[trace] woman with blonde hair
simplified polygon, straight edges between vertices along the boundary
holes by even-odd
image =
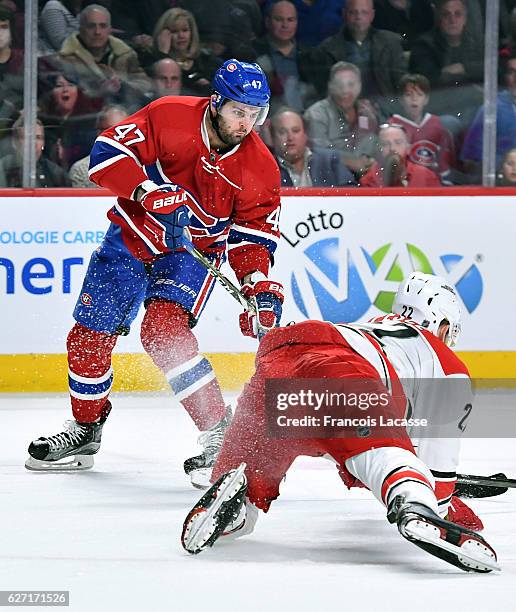
[[[197,25],[193,14],[186,10],[179,8],[172,8],[163,13],[156,24],[153,35],[153,48],[151,53],[140,59],[146,67],[163,58],[173,58],[181,68],[183,88],[181,92],[185,95],[209,95],[211,91],[210,83],[215,72],[222,62],[207,49],[201,48]]]

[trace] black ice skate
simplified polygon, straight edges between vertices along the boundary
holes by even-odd
[[[190,477],[192,485],[196,488],[201,489],[206,489],[211,486],[210,479],[213,467],[215,463],[223,442],[225,431],[229,425],[232,415],[231,408],[227,407],[226,415],[214,426],[199,436],[198,442],[204,449],[201,454],[190,458],[184,461],[184,471]]]
[[[25,463],[26,468],[33,471],[77,471],[89,469],[94,465],[93,456],[100,448],[102,429],[111,409],[111,405],[108,400],[103,409],[99,421],[92,423],[80,423],[74,420],[65,421],[65,431],[49,437],[41,437],[31,443],[28,450],[30,456]]]
[[[227,473],[219,478],[190,511],[185,520],[181,537],[182,544],[186,551],[192,554],[197,554],[206,548],[211,547],[220,536],[229,534],[241,528],[245,521],[241,511],[244,505],[247,488],[247,481],[244,471],[247,465],[243,462],[238,468]]]
[[[427,552],[467,572],[487,573],[496,570],[500,570],[495,552],[489,544],[477,533],[465,528],[440,518],[435,512],[423,504],[415,503],[405,503],[404,497],[400,495],[395,497],[389,507],[387,517],[390,523],[396,522],[402,536]]]

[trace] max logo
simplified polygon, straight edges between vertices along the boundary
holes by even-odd
[[[176,206],[186,201],[187,197],[186,196],[186,192],[182,191],[178,193],[158,200],[153,203],[153,210],[157,210],[163,208],[171,206]]]

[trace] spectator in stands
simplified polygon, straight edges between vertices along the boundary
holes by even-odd
[[[148,65],[160,59],[173,58],[181,68],[183,95],[209,95],[211,91],[211,78],[222,62],[209,51],[200,47],[198,31],[194,17],[190,12],[180,8],[173,8],[165,12],[158,21],[154,30],[153,39],[154,43],[152,53],[142,60]]]
[[[475,111],[482,102],[483,65],[484,53],[482,40],[476,40],[469,36],[466,30],[467,14],[465,0],[436,0],[436,27],[430,32],[421,36],[413,43],[410,61],[410,72],[422,74],[429,79],[432,89],[431,109],[434,113],[447,116],[442,118],[448,128],[455,134],[466,128],[472,119]],[[453,121],[449,120],[449,115],[454,117]]]
[[[39,41],[39,51],[41,56],[56,53],[60,50],[65,39],[69,36],[77,32],[79,28],[79,15],[85,0],[48,0],[45,4],[41,12],[38,23]]]
[[[426,76],[415,74],[407,74],[400,80],[400,104],[402,110],[400,114],[395,114],[389,119],[389,123],[402,125],[405,129],[411,146],[408,158],[413,162],[429,168],[440,175],[443,184],[450,184],[454,182],[451,173],[451,169],[455,164],[455,152],[453,139],[450,133],[443,125],[439,117],[424,111],[429,103],[430,89],[430,84]]]
[[[182,84],[181,75],[181,70],[177,62],[169,57],[156,61],[152,66],[151,71],[154,95],[154,99],[164,96],[176,96],[181,95]]]
[[[360,186],[369,187],[387,187],[391,186],[404,187],[440,187],[440,181],[438,177],[432,170],[411,161],[408,157],[410,145],[404,126],[392,124],[385,124],[379,127],[379,149],[380,155],[379,159],[360,180]]]
[[[191,11],[198,26],[206,24],[207,30],[201,32],[201,46],[211,49],[213,55],[224,61],[232,57],[236,57],[243,61],[255,61],[256,55],[250,41],[262,32],[262,19],[260,9],[255,0],[220,0],[216,2],[177,0],[113,0],[112,4],[113,27],[120,31],[120,36],[129,41],[132,47],[136,49],[141,59],[141,63],[148,69],[154,60],[152,35],[159,18],[170,8],[182,8]],[[217,14],[217,10],[222,10],[222,15]]]
[[[14,13],[10,10],[0,6],[0,84],[3,94],[18,108],[20,108],[23,100],[23,63],[24,65],[23,51],[15,46],[13,39]]]
[[[375,0],[375,15],[373,23],[374,27],[395,32],[401,36],[403,43],[403,47],[406,51],[410,51],[413,42],[417,36],[432,29],[434,22],[434,13],[431,0]]]
[[[74,162],[89,153],[97,134],[95,129],[96,117],[103,103],[102,97],[93,98],[86,95],[80,86],[77,75],[70,65],[46,76],[52,87],[39,100],[41,117],[46,129],[47,143],[49,151],[49,157],[55,162],[68,169]]]
[[[399,35],[385,30],[378,30],[371,26],[374,16],[373,0],[347,0],[346,7],[343,12],[345,21],[345,25],[339,33],[327,39],[305,59],[308,73],[305,77],[314,83],[321,94],[326,90],[329,68],[338,61],[346,61],[354,64],[359,68],[362,78],[362,87],[363,95],[378,104],[384,118],[393,112],[392,103],[396,94],[398,82],[406,71],[406,63]]]
[[[234,38],[234,44],[239,42],[250,43],[261,34],[262,26],[260,12],[255,0],[178,0],[175,6],[182,8],[193,14],[199,33],[200,38],[203,42],[205,35],[213,31],[226,33]]]
[[[500,50],[500,58],[506,58],[511,56],[516,50],[516,5],[510,13],[510,16],[508,20],[509,24],[507,36],[502,42]]]
[[[12,152],[11,141],[11,127],[17,116],[22,103],[23,89],[23,52],[19,49],[15,48],[13,44],[13,38],[14,14],[10,9],[0,6],[0,156]]]
[[[503,69],[506,89],[500,92],[497,97],[496,144],[496,164],[499,168],[502,158],[507,150],[516,146],[516,53],[503,61]],[[483,137],[484,107],[482,106],[478,111],[474,119],[466,133],[460,159],[464,161],[465,169],[469,172],[478,175],[481,171],[481,164],[483,156]]]
[[[314,88],[300,79],[298,67],[298,50],[295,38],[297,27],[297,13],[295,5],[289,0],[278,0],[270,4],[265,19],[266,36],[260,41],[255,44],[258,57],[256,61],[266,73],[271,91],[273,108],[286,105],[300,111],[317,98]]]
[[[233,32],[228,32],[215,26],[210,32],[205,32],[202,37],[202,47],[210,51],[214,56],[223,62],[231,58],[237,58],[241,61],[251,62],[255,62],[257,57],[256,51],[254,45],[249,41],[242,41],[239,36],[235,36]],[[253,39],[253,44],[257,41]]]
[[[339,155],[335,150],[314,148],[310,149],[307,145],[307,136],[302,116],[296,110],[285,107],[275,114],[272,119],[272,133],[275,157],[278,163],[280,170],[282,186],[307,187],[332,187],[352,185],[356,184],[353,175],[342,163]]]
[[[262,16],[261,7],[260,9],[261,0],[233,0],[231,4],[233,9],[237,9],[243,13],[249,28],[253,34],[253,38],[261,36],[263,31]],[[239,18],[239,13],[235,11],[235,18]],[[190,0],[181,0],[181,1],[189,4]],[[189,8],[186,5],[185,8]]]
[[[138,50],[146,48],[150,50],[152,47],[152,35],[155,25],[162,14],[172,6],[171,0],[112,0],[111,5],[112,24],[113,28],[122,39],[130,44],[134,48]]]
[[[475,40],[483,40],[485,36],[486,13],[488,0],[464,0],[468,16],[466,26],[468,35]],[[505,0],[500,0],[499,5],[499,40],[504,41],[508,35],[510,30],[510,24],[509,9]]]
[[[356,65],[345,62],[337,62],[331,69],[327,98],[317,102],[307,109],[304,115],[311,146],[319,148],[333,148],[339,151],[346,166],[358,177],[362,175],[374,161],[377,145],[376,133],[378,126],[377,116],[371,103],[366,99],[360,99],[361,87],[360,72]]]
[[[24,123],[23,116],[20,116],[13,125],[12,137],[13,153],[0,158],[0,186],[5,187],[21,187],[23,178],[23,157],[24,135]],[[68,184],[65,172],[57,165],[52,162],[42,154],[45,148],[45,137],[43,125],[41,121],[37,120],[35,132],[36,162],[36,187],[62,187]]]
[[[3,92],[2,82],[0,84],[0,157],[9,153],[12,152],[11,141],[11,131],[12,125],[18,115],[18,112],[14,104],[8,99],[8,95]]]
[[[80,13],[78,33],[70,35],[63,43],[60,53],[61,59],[74,66],[79,76],[80,83],[88,95],[95,96],[101,92],[106,100],[119,102],[124,101],[128,104],[135,104],[141,94],[149,90],[150,82],[139,62],[135,51],[120,39],[111,35],[111,19],[110,12],[100,4],[90,4]]]
[[[342,26],[342,10],[346,3],[346,0],[293,0],[297,10],[298,16],[297,42],[307,46],[314,47],[318,46],[323,40],[337,33]]]
[[[14,15],[11,31],[12,37],[15,42],[13,46],[23,48],[25,28],[24,22],[25,0],[0,0],[0,6],[9,10]]]
[[[89,180],[88,169],[89,171],[89,154],[74,163],[71,167],[69,173],[69,177],[72,187],[94,188],[98,186]],[[122,122],[128,115],[127,110],[123,107],[114,105],[103,108],[98,117],[96,128],[97,134],[112,126]]]
[[[233,7],[238,9],[243,12],[248,23],[255,37],[261,36],[263,32],[263,25],[261,7],[262,0],[233,0],[232,3]]]
[[[507,186],[516,187],[516,148],[512,148],[506,151],[503,157],[499,172],[497,176],[497,186]]]

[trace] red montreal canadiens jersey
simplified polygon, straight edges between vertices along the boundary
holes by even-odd
[[[455,153],[453,139],[450,133],[442,124],[438,116],[426,113],[419,125],[409,119],[398,114],[394,114],[389,121],[403,126],[407,133],[411,147],[409,159],[415,163],[425,166],[438,173],[445,182],[450,169],[455,163]]]
[[[143,207],[131,198],[138,185],[149,179],[157,184],[173,183],[183,187],[188,193],[187,205],[190,211],[190,231],[197,248],[210,251],[222,251],[228,248],[229,262],[239,279],[257,269],[267,275],[271,258],[279,238],[279,170],[273,157],[256,133],[252,132],[241,143],[222,155],[210,149],[206,123],[208,116],[208,99],[202,98],[169,96],[156,100],[119,124],[105,131],[97,138],[90,156],[90,179],[96,183],[111,190],[118,198],[117,205],[107,213],[110,220],[121,227],[124,242],[135,257],[149,261],[159,254],[156,248],[140,230],[145,214]]]

